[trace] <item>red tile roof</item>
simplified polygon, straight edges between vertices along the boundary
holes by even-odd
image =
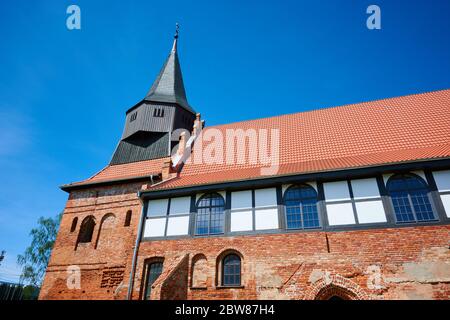
[[[217,129],[226,137],[226,129],[269,129],[278,129],[280,133],[279,154],[279,171],[274,175],[288,175],[328,171],[412,161],[450,157],[450,89],[433,92],[317,110],[204,128],[203,134],[212,129]],[[159,184],[150,189],[164,189],[261,178],[261,168],[265,165],[257,164],[203,164],[187,163],[177,178]],[[78,184],[129,178],[160,173],[165,158],[118,165],[108,166],[93,177]]]
[[[148,177],[152,175],[156,175],[160,174],[162,169],[163,163],[168,157],[164,158],[156,159],[142,161],[138,162],[114,165],[109,165],[104,168],[99,172],[94,175],[88,179],[78,182],[73,183],[65,186],[77,186],[95,183],[99,183],[111,181],[131,179],[135,178],[144,177]]]
[[[387,99],[293,114],[210,127],[221,131],[225,135],[226,129],[280,129],[280,167],[276,175],[290,175],[379,165],[393,163],[450,157],[450,89],[434,92]],[[185,165],[179,177],[158,185],[151,189],[163,189],[261,178],[261,165],[194,164]]]

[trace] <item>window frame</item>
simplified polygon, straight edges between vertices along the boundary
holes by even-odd
[[[436,211],[435,206],[433,200],[431,196],[431,189],[427,181],[418,175],[414,173],[410,172],[406,172],[402,173],[394,173],[386,180],[385,185],[386,191],[390,201],[389,201],[393,214],[395,221],[395,225],[399,225],[423,223],[430,223],[440,221],[438,212]],[[400,190],[402,192],[406,192],[409,206],[411,210],[414,220],[404,221],[399,221],[395,208],[392,196],[392,192],[400,192],[397,190],[393,191],[389,190],[389,184],[393,178],[400,177],[404,181],[405,176],[410,176],[418,180],[418,181],[425,186],[422,188],[412,189],[408,188],[406,183],[404,183],[405,188]],[[417,215],[415,207],[411,197],[411,192],[416,190],[426,190],[426,195],[431,207],[431,213],[434,217],[432,219],[422,220],[417,219]]]
[[[185,213],[171,213],[171,205],[173,199],[180,198],[179,196],[174,196],[176,197],[162,198],[160,199],[167,200],[167,205],[165,209],[165,213],[158,215],[149,216],[148,203],[147,205],[145,217],[145,222],[152,220],[164,219],[164,230],[162,235],[158,236],[146,237],[151,240],[164,239],[173,238],[186,237],[191,235],[191,227],[190,229],[192,219],[191,214],[192,216],[192,196],[185,196],[190,198],[189,211]],[[167,235],[169,224],[170,218],[174,218],[177,217],[188,217],[188,233],[184,235]],[[160,200],[159,198],[154,200]]]
[[[72,220],[71,228],[70,229],[70,233],[71,233],[75,232],[78,225],[78,217],[74,217]]]
[[[132,215],[132,210],[128,210],[126,213],[126,214],[124,222],[124,227],[129,227],[131,225]]]
[[[78,235],[78,239],[77,244],[85,244],[92,243],[94,237],[94,233],[96,225],[95,218],[91,215],[84,218],[80,225],[80,229]],[[84,241],[86,240],[81,237],[85,237],[86,231],[83,229],[88,227],[86,225],[91,222],[90,231],[90,237],[89,241]]]
[[[285,230],[317,230],[323,228],[323,223],[321,217],[319,203],[319,192],[314,187],[307,183],[301,183],[297,184],[293,184],[288,187],[283,193],[282,202],[284,212],[285,226]],[[294,207],[299,207],[301,212],[300,211],[301,223],[301,227],[291,228],[288,225],[288,213],[287,211],[288,207],[286,204],[286,196],[288,192],[292,189],[298,187],[307,187],[311,189],[315,192],[315,197],[307,198],[303,198],[300,200],[300,205]],[[319,225],[314,227],[304,227],[304,222],[303,205],[302,200],[310,200],[315,198],[316,202],[315,202],[317,218]]]
[[[242,285],[242,258],[238,254],[234,252],[231,252],[227,254],[221,259],[221,286],[224,287],[241,287]],[[225,263],[227,258],[231,257],[232,256],[236,257],[238,262],[239,262],[239,273],[227,274],[230,275],[235,276],[239,275],[239,283],[235,283],[229,284],[225,283],[225,276],[226,278],[225,269],[226,265]]]
[[[227,211],[226,201],[220,193],[216,192],[209,192],[211,193],[206,193],[200,196],[196,203],[195,208],[195,219],[193,235],[196,237],[209,236],[221,235],[226,234],[226,209]],[[222,207],[222,206],[211,206],[211,197],[209,200],[209,206],[207,207],[199,207],[199,204],[204,198],[212,195],[216,195],[218,197],[223,201],[222,223],[222,232],[212,233],[210,232],[211,228],[211,213],[212,215],[211,208],[217,208]],[[199,209],[204,209],[209,207],[208,221],[208,232],[201,234],[197,233],[197,226],[199,214]]]
[[[164,259],[162,258],[156,258],[145,262],[144,267],[144,279],[143,283],[142,300],[152,300],[150,299],[151,291],[151,287],[156,280],[160,277],[163,272],[164,268]],[[152,265],[160,265],[160,271],[158,275],[153,281],[149,286],[149,284],[150,274]],[[149,287],[150,285],[150,290],[149,292]]]

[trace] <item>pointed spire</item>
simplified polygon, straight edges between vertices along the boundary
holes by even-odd
[[[192,113],[196,113],[189,105],[187,101],[180,65],[177,52],[177,43],[179,35],[179,25],[177,22],[172,49],[168,57],[159,74],[145,98],[145,100],[150,101],[157,102],[176,103]]]
[[[179,23],[176,23],[176,30],[174,36],[174,40],[172,48],[172,53],[176,52],[177,50],[177,40],[179,36]]]

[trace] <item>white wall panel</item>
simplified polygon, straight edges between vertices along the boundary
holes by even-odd
[[[162,237],[164,236],[165,228],[166,218],[157,218],[155,219],[147,219],[145,223],[144,236],[145,237]]]
[[[255,226],[256,230],[277,229],[278,227],[278,210],[277,208],[273,208],[271,209],[256,209],[255,214]]]
[[[183,235],[187,235],[189,231],[189,216],[183,216],[179,217],[169,217],[168,221],[167,236]]]
[[[250,209],[249,211],[245,211],[231,212],[231,230],[232,232],[241,231],[251,231],[253,228],[253,223],[252,212]]]
[[[381,200],[374,201],[370,201],[356,202],[355,204],[359,223],[370,223],[387,222],[386,217],[383,205]]]
[[[410,172],[412,173],[419,176],[420,177],[428,184],[425,173],[423,171],[419,170],[415,171]]]
[[[450,170],[446,170],[444,171],[437,171],[433,172],[433,174],[438,190],[442,192],[445,191],[450,191]]]
[[[355,222],[352,205],[351,203],[341,203],[337,204],[326,204],[327,211],[328,221],[330,225],[340,225],[355,224]]]
[[[170,215],[184,214],[188,214],[190,213],[190,209],[191,197],[179,197],[177,198],[171,198],[170,205]]]
[[[291,184],[283,184],[282,187],[282,192],[284,196],[285,191],[291,186],[293,185]]]
[[[266,189],[259,189],[255,190],[255,207],[274,206],[278,205],[277,204],[276,188],[270,188]]]
[[[157,200],[150,200],[148,206],[148,212],[147,216],[151,217],[158,216],[163,216],[167,215],[168,201],[168,199],[159,199]]]
[[[361,179],[351,180],[351,182],[353,193],[354,199],[371,198],[376,198],[380,197],[379,189],[378,187],[376,178],[370,178],[366,179]]]
[[[250,190],[245,190],[247,191],[232,192],[231,195],[231,207],[232,209],[236,209],[251,208],[252,206],[252,191]]]
[[[440,195],[444,206],[444,208],[446,212],[446,215],[449,219],[450,217],[450,194],[446,194],[444,195]]]
[[[391,173],[387,173],[389,174],[385,174],[381,175],[383,176],[383,180],[386,187],[387,185],[387,183],[389,179],[393,174]]]
[[[324,186],[325,200],[327,201],[331,201],[350,200],[350,195],[348,187],[347,181],[337,181],[335,182],[328,182],[323,184]]]

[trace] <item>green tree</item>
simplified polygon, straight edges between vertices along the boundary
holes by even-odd
[[[53,218],[48,218],[40,217],[38,221],[38,226],[30,231],[30,235],[32,239],[31,244],[25,251],[23,255],[18,255],[17,259],[17,263],[22,266],[21,280],[35,287],[40,287],[49,261],[52,248],[55,241],[59,225],[62,215],[62,213]]]

